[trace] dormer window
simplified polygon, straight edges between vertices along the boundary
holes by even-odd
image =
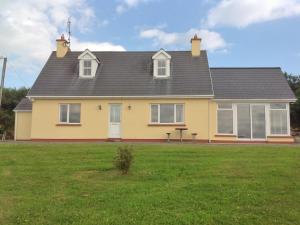
[[[166,76],[166,60],[162,59],[160,59],[158,60],[157,71],[157,76]]]
[[[79,64],[79,77],[84,78],[91,78],[95,77],[98,66],[100,62],[99,61],[95,55],[87,49],[82,53],[82,54],[78,56]]]
[[[162,49],[159,51],[152,57],[153,61],[153,74],[154,78],[169,78],[170,76],[170,64],[171,56]]]
[[[91,76],[92,68],[92,61],[90,60],[84,60],[84,66],[83,71],[84,69],[84,74],[82,75],[87,76]]]

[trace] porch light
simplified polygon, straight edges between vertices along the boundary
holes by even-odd
[[[129,103],[128,108],[128,110],[131,110],[132,107]]]
[[[98,107],[99,110],[102,110],[102,106],[100,104]]]

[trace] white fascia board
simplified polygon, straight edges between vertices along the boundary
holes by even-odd
[[[13,112],[32,112],[32,110],[13,110]]]
[[[262,102],[266,103],[273,102],[285,102],[283,103],[290,102],[295,102],[298,100],[294,99],[213,99],[213,101],[218,102],[243,102],[241,103],[248,102]]]
[[[155,95],[151,96],[26,96],[30,99],[154,99],[158,98],[165,99],[171,99],[175,98],[184,99],[211,99],[215,96],[211,95]]]
[[[160,50],[152,56],[152,59],[155,59],[156,58],[161,54],[165,55],[168,59],[171,59],[171,56],[163,49]]]
[[[79,61],[81,58],[82,60],[84,55],[85,56],[87,54],[89,54],[91,58],[95,60],[99,63],[100,63],[97,57],[88,49],[86,49],[83,53],[78,56]]]

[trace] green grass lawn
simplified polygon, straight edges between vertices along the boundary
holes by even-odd
[[[123,224],[153,225],[164,224],[241,224],[245,225],[261,224],[265,225],[270,224],[300,224],[300,145],[208,145],[138,144],[134,145],[134,164],[129,174],[124,176],[114,169],[112,162],[119,144],[31,144],[0,144],[0,224],[31,224],[53,225],[60,224],[110,224],[114,225]]]

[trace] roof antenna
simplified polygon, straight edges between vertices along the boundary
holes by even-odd
[[[67,26],[68,40],[69,47],[70,47],[71,41],[71,17],[68,17]]]

